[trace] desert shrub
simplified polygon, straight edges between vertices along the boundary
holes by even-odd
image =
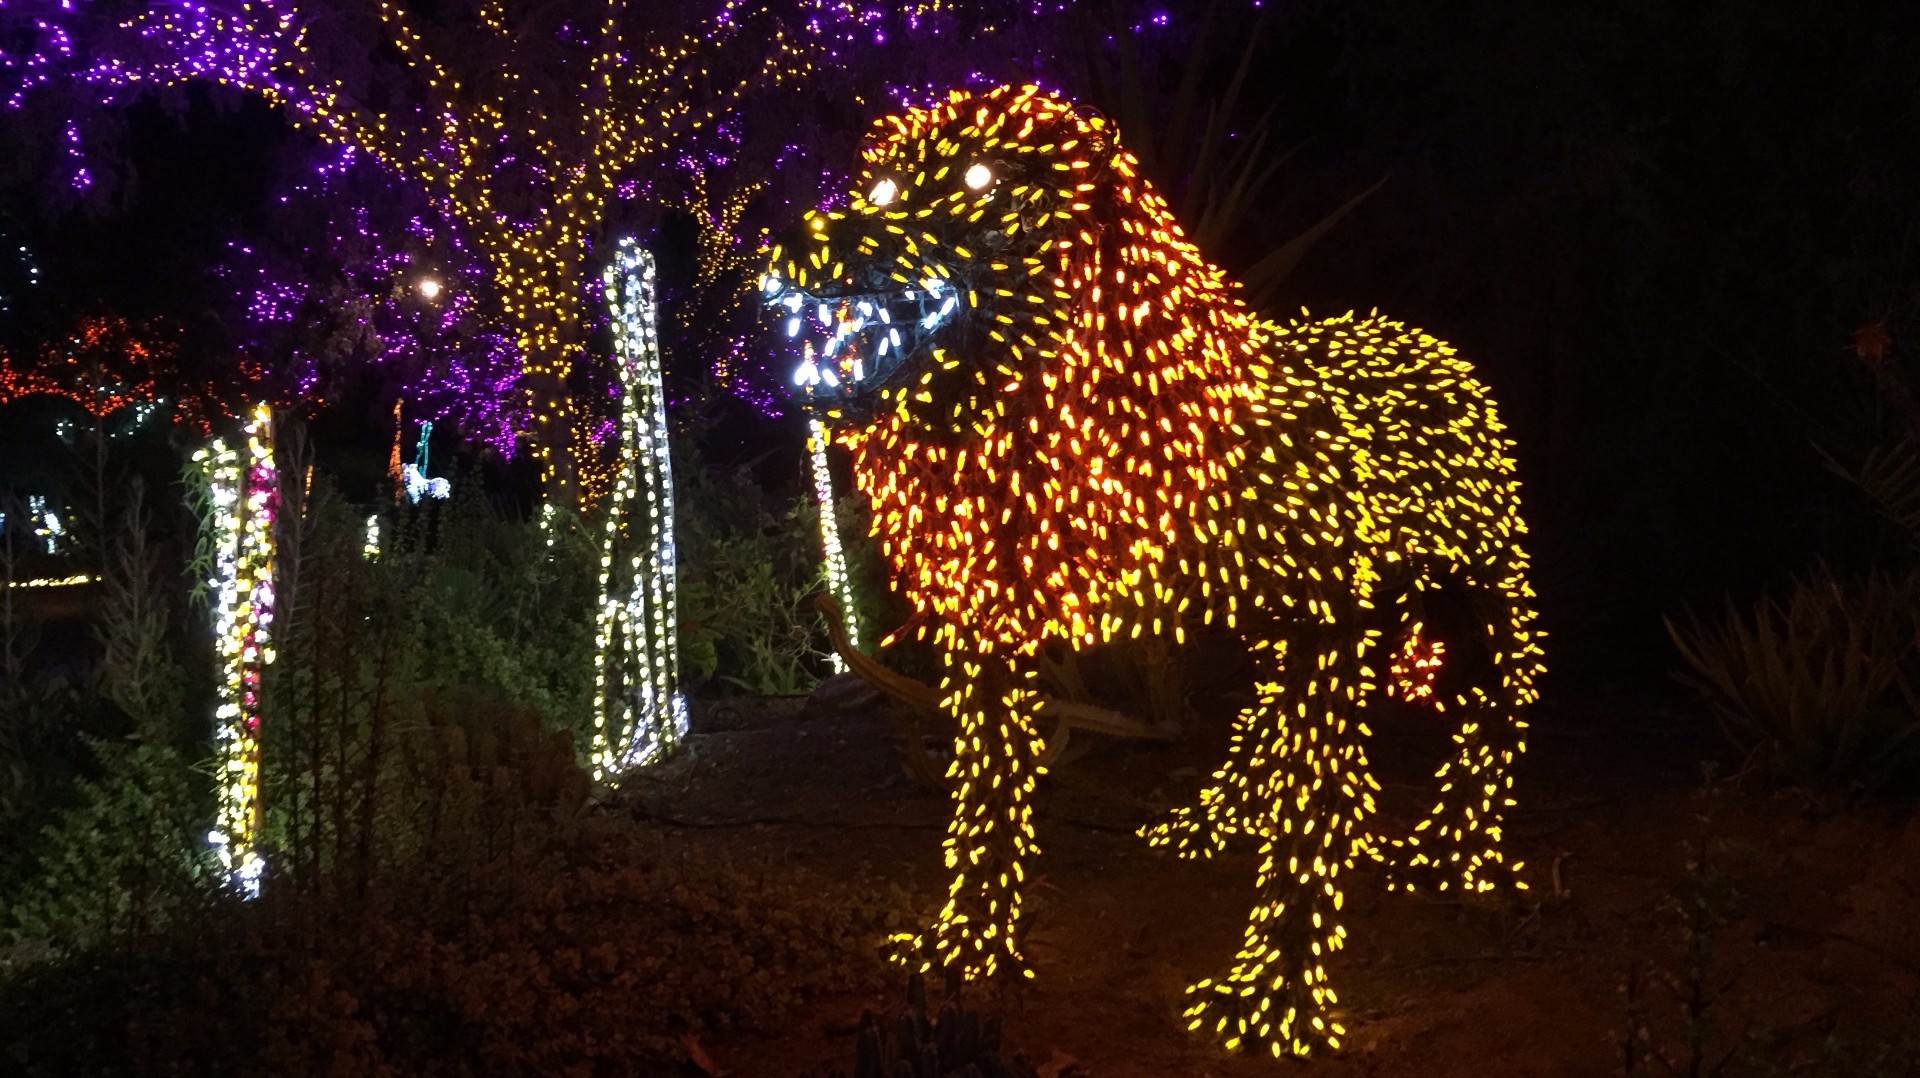
[[[810,600],[824,585],[816,512],[809,497],[770,497],[745,469],[718,470],[701,466],[690,448],[681,448],[681,457],[689,466],[675,468],[676,538],[679,553],[682,669],[752,694],[788,694],[808,690],[827,669],[825,629]]]
[[[211,812],[210,781],[176,749],[160,743],[91,741],[99,765],[100,776],[78,780],[75,800],[28,847],[23,868],[0,895],[0,947],[33,942],[70,952],[141,939],[166,928],[211,899],[217,890],[216,865],[203,838]]]
[[[277,662],[265,672],[264,691],[276,734],[263,744],[264,848],[282,886],[364,902],[379,892],[406,893],[421,902],[454,901],[467,877],[499,856],[524,858],[559,820],[579,813],[591,786],[579,764],[591,664],[587,643],[559,626],[549,626],[562,642],[535,642],[526,635],[570,614],[590,626],[582,593],[573,582],[586,568],[567,560],[568,543],[548,544],[537,526],[501,520],[481,507],[452,505],[439,515],[395,513],[377,558],[363,556],[364,519],[317,478],[281,535]]]
[[[203,923],[136,954],[110,954],[36,968],[0,984],[0,1055],[26,1074],[529,1074],[660,1073],[661,1062],[681,1054],[683,1037],[769,1027],[819,992],[869,989],[884,975],[873,943],[901,921],[902,904],[887,892],[856,882],[818,878],[788,867],[746,866],[682,853],[635,857],[636,834],[618,829],[545,858],[514,887],[492,886],[459,915],[383,912],[336,924],[295,891],[271,892],[248,906],[212,907]]]
[[[1875,573],[1856,584],[1841,583],[1823,565],[1796,582],[1784,598],[1762,597],[1748,614],[1729,604],[1725,615],[1713,624],[1690,618],[1685,629],[1669,621],[1667,627],[1688,668],[1681,678],[1703,695],[1732,742],[1792,781],[1869,792],[1912,777],[1920,756],[1920,672],[1916,665],[1916,582],[1910,578]]]
[[[427,555],[417,595],[427,680],[489,688],[509,703],[537,710],[549,724],[585,733],[593,676],[593,597],[599,554],[567,520],[554,543],[539,525],[502,514],[486,502],[476,481],[462,483],[451,501],[438,511],[431,536],[425,534],[423,513],[412,530],[401,530],[405,551]]]

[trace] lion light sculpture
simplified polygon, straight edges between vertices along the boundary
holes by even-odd
[[[1245,309],[1233,284],[1192,245],[1104,118],[1031,86],[969,94],[879,120],[846,208],[810,211],[796,236],[772,250],[763,295],[802,347],[797,393],[849,451],[880,547],[944,657],[939,703],[956,723],[953,813],[943,845],[954,882],[936,923],[901,946],[920,967],[966,978],[1027,971],[1021,953],[1025,889],[1034,871],[1033,790],[1045,767],[1036,650],[1222,626],[1239,633],[1258,663],[1257,702],[1237,716],[1227,757],[1194,803],[1141,833],[1184,857],[1207,857],[1239,838],[1259,848],[1258,897],[1231,971],[1190,988],[1187,1020],[1238,1050],[1303,1055],[1341,1040],[1324,963],[1346,938],[1339,923],[1344,877],[1362,859],[1381,863],[1390,887],[1474,891],[1521,885],[1500,851],[1501,825],[1541,664],[1510,443],[1471,367],[1440,340],[1375,316],[1274,324]],[[1395,692],[1458,721],[1431,812],[1406,835],[1377,834],[1364,719],[1370,703]],[[1444,593],[1468,616],[1428,616]]]

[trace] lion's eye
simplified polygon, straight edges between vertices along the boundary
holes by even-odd
[[[975,190],[981,190],[993,182],[994,177],[991,169],[985,163],[974,163],[965,171],[963,179],[968,187]]]
[[[869,202],[881,207],[890,204],[894,199],[897,193],[897,184],[890,178],[882,178],[874,187],[868,197]]]

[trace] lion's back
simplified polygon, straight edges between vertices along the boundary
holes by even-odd
[[[1360,495],[1373,524],[1389,533],[1380,538],[1405,552],[1464,554],[1473,562],[1504,561],[1513,537],[1523,530],[1519,515],[1517,478],[1497,410],[1485,386],[1475,378],[1471,364],[1438,338],[1380,317],[1346,317],[1261,325],[1260,350],[1273,365],[1256,370],[1258,391],[1272,411],[1335,428],[1329,441],[1340,448],[1341,488]]]

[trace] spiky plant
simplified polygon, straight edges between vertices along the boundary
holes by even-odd
[[[1690,617],[1684,629],[1669,619],[1666,626],[1689,670],[1680,678],[1702,694],[1732,740],[1792,780],[1869,792],[1910,773],[1920,758],[1920,681],[1915,681],[1916,635],[1914,583],[1908,579],[1875,572],[1856,585],[1844,585],[1822,564],[1797,582],[1785,598],[1763,597],[1745,614],[1729,602],[1725,615],[1714,623]]]

